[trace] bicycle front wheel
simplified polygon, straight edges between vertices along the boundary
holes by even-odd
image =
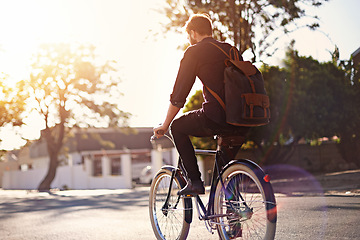
[[[171,178],[172,172],[167,169],[161,169],[153,179],[150,190],[149,203],[149,210],[152,227],[157,239],[162,239],[167,240],[174,239],[186,239],[191,224],[185,221],[186,209],[185,199],[178,196],[177,193],[182,187],[176,176],[171,183]],[[170,184],[171,184],[171,189],[167,204],[166,201],[168,195]]]
[[[217,222],[217,230],[221,239],[274,239],[276,228],[276,211],[275,202],[271,203],[266,197],[263,185],[252,169],[242,163],[237,163],[230,166],[222,173],[223,186],[220,180],[217,185],[214,203],[214,214],[219,216]],[[273,203],[271,210],[266,207]]]

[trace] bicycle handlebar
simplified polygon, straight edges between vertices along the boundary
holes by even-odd
[[[166,135],[164,131],[160,130],[157,131],[158,134],[164,136],[162,137],[166,137],[169,141],[170,140],[173,145],[175,146],[175,144],[171,136]],[[156,139],[158,139],[155,135],[151,136],[150,141],[150,142],[154,143]]]
[[[158,130],[156,133],[160,135],[164,135],[166,133],[162,130]],[[150,139],[151,142],[155,141],[157,138],[155,135],[152,135]]]
[[[154,142],[157,138],[155,135],[152,135],[150,138],[150,142]]]
[[[164,130],[158,130],[156,133],[160,135],[164,135],[165,134]]]

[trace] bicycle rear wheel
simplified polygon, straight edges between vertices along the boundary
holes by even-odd
[[[221,239],[274,239],[276,228],[276,211],[275,202],[270,202],[266,197],[264,186],[252,169],[245,165],[240,163],[235,163],[230,166],[223,172],[222,177],[224,188],[220,180],[218,182],[215,195],[214,206],[214,215],[218,214],[217,225],[217,230]],[[272,189],[265,189],[270,191],[273,195]],[[269,209],[269,204],[272,205]]]
[[[186,209],[185,199],[178,196],[177,193],[182,187],[177,177],[174,177],[171,188],[169,200],[167,206],[164,205],[168,194],[170,185],[172,172],[167,169],[161,169],[157,174],[151,184],[149,200],[149,210],[152,227],[157,239],[162,239],[166,240],[175,239],[186,239],[191,224],[185,221]]]

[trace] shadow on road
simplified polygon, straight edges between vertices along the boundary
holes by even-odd
[[[273,188],[276,193],[286,194],[288,196],[297,196],[313,194],[318,195],[326,194],[329,195],[350,195],[348,196],[360,195],[360,170],[352,170],[334,173],[314,175],[300,168],[289,165],[273,165],[264,169],[271,177],[271,181]]]
[[[55,210],[58,215],[65,214],[65,213],[98,209],[107,209],[117,211],[121,211],[125,208],[132,207],[148,207],[148,188],[143,188],[125,191],[111,190],[90,190],[58,191],[54,191],[50,193],[40,193],[36,191],[17,191],[17,193],[21,192],[23,194],[16,194],[16,190],[13,195],[2,196],[0,191],[0,219],[10,218],[13,213],[24,213],[44,211]]]

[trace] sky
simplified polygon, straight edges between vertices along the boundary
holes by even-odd
[[[168,19],[156,11],[164,4],[165,0],[141,0],[137,1],[121,0],[12,0],[0,0],[0,71],[9,75],[8,84],[12,84],[17,81],[28,77],[30,69],[31,58],[36,52],[38,47],[41,43],[64,42],[90,43],[95,45],[99,60],[114,60],[118,62],[121,79],[118,86],[124,95],[117,100],[121,110],[131,112],[130,127],[154,127],[163,121],[169,104],[169,99],[183,52],[178,46],[187,42],[186,36],[173,33],[163,34],[161,24]],[[282,38],[276,45],[279,49],[273,57],[267,60],[269,64],[278,65],[284,57],[284,53],[289,43],[293,38],[296,42],[295,47],[300,55],[312,57],[321,61],[327,61],[331,60],[330,53],[336,45],[340,48],[340,59],[349,59],[351,54],[360,47],[360,22],[357,15],[360,8],[360,0],[330,0],[321,7],[309,12],[320,17],[320,31],[313,31],[302,29]],[[0,144],[0,149],[11,149],[26,143],[20,138],[33,139],[39,138],[43,123],[34,113],[26,117],[25,127],[15,129],[5,128],[0,131],[0,138],[4,140]],[[202,87],[198,80],[194,86],[189,96]],[[245,61],[251,57],[244,54]]]

